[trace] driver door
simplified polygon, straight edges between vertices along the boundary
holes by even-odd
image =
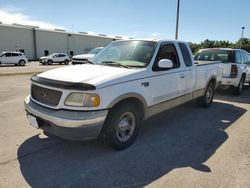
[[[151,105],[153,105],[168,101],[181,95],[182,83],[183,82],[181,74],[182,74],[180,66],[180,62],[176,48],[174,44],[170,43],[163,43],[160,48],[158,53],[154,64],[152,68],[153,70],[153,74],[151,77]],[[169,69],[165,69],[161,68],[158,67],[158,62],[162,59],[168,59],[172,61],[173,63],[173,68]]]

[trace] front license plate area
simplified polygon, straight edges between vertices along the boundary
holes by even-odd
[[[33,116],[28,114],[27,117],[31,126],[37,128],[38,129],[39,128],[36,118]]]

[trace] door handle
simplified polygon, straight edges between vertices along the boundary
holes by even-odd
[[[179,75],[182,80],[185,76],[185,74],[179,74]]]

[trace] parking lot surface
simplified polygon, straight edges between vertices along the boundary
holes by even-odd
[[[49,70],[51,69],[61,67],[66,65],[53,64],[51,65],[43,65],[36,61],[31,61],[33,62],[29,62],[24,66],[7,65],[7,64],[0,65],[0,76],[13,75],[29,74],[33,74]]]
[[[132,146],[122,151],[115,151],[98,141],[76,142],[64,140],[54,137],[47,137],[41,131],[30,127],[26,119],[22,101],[29,92],[31,70],[30,74],[22,75],[0,76],[0,153],[0,187],[130,187],[250,187],[250,90],[248,86],[241,96],[234,96],[230,92],[220,91],[216,94],[214,103],[211,107],[206,109],[197,107],[195,103],[191,102],[160,114],[144,122],[141,128],[138,138]]]

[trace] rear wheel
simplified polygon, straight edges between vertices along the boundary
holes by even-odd
[[[25,61],[24,60],[20,60],[18,64],[20,66],[25,66]]]
[[[245,78],[244,80],[244,76],[242,76],[239,83],[237,87],[233,87],[233,92],[235,95],[239,95],[243,92],[244,82]]]
[[[206,107],[204,108],[211,106],[212,102],[213,102],[214,94],[214,86],[212,82],[210,82],[207,87],[203,96],[199,97],[197,100],[197,104],[201,106],[202,107]]]
[[[109,144],[113,148],[117,150],[121,150],[124,149],[132,144],[138,134],[140,122],[141,122],[141,119],[138,114],[138,110],[136,106],[130,103],[123,103],[113,108],[109,113],[104,125],[101,135],[101,137],[105,143]]]

